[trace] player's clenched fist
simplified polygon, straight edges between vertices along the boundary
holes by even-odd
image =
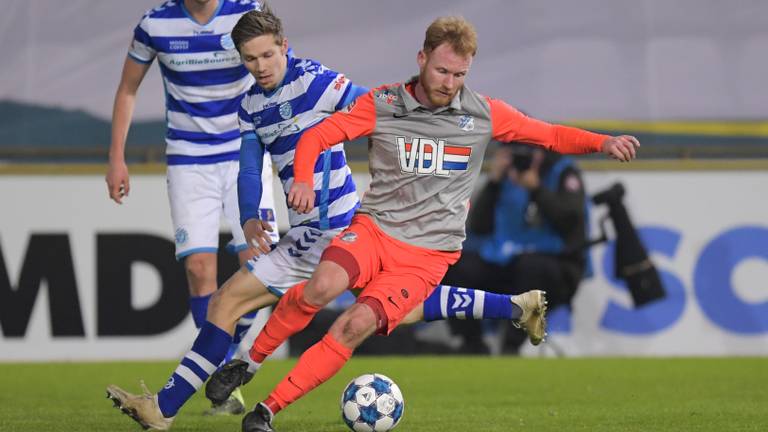
[[[288,206],[300,214],[309,213],[314,207],[314,202],[315,194],[313,188],[306,183],[298,182],[294,182],[289,191],[287,202]]]
[[[129,196],[130,188],[129,176],[127,166],[124,162],[120,163],[110,163],[108,171],[105,178],[108,188],[109,197],[118,204],[122,204],[122,198]]]
[[[612,158],[624,162],[628,162],[635,158],[637,149],[641,145],[635,136],[625,135],[607,138],[602,145],[602,151]]]

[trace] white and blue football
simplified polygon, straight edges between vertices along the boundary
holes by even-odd
[[[405,405],[401,390],[391,379],[381,374],[365,374],[354,379],[347,385],[341,397],[342,417],[351,430],[358,432],[383,432],[393,430],[403,417]]]

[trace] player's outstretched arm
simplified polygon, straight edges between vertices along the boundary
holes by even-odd
[[[119,86],[116,93],[113,110],[111,140],[109,155],[109,167],[105,178],[108,188],[109,198],[122,205],[122,198],[128,196],[130,191],[129,174],[125,159],[125,144],[134,108],[137,91],[151,64],[142,64],[127,56],[125,61]]]
[[[489,104],[491,109],[492,133],[493,138],[501,142],[519,141],[539,145],[555,152],[566,154],[580,154],[602,152],[619,161],[627,162],[635,158],[637,149],[640,145],[639,141],[633,136],[625,135],[614,137],[596,133],[573,127],[552,124],[529,117],[502,101],[488,98]]]
[[[635,159],[637,150],[640,146],[638,139],[633,136],[627,135],[623,135],[619,136],[606,138],[603,142],[602,147],[602,151],[610,157],[623,162],[628,162]]]

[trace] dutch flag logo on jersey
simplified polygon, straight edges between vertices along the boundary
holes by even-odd
[[[398,155],[401,171],[405,173],[428,174],[439,176],[449,176],[451,171],[467,170],[472,149],[468,147],[454,146],[447,145],[445,140],[428,138],[413,138],[411,142],[406,142],[406,137],[396,137]]]

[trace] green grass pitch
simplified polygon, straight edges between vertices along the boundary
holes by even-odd
[[[376,372],[386,374],[401,386],[406,402],[405,416],[397,431],[505,431],[768,431],[768,359],[753,358],[693,359],[540,359],[461,357],[362,357],[353,359],[336,377],[281,413],[274,424],[279,432],[302,431],[347,431],[340,417],[339,399],[346,382],[363,373]],[[0,364],[0,431],[141,431],[140,427],[118,411],[105,396],[104,388],[112,382],[137,393],[141,377],[153,391],[162,386],[175,365],[170,362],[112,362],[93,363]],[[199,393],[179,412],[172,431],[240,431],[240,417],[203,417],[202,412],[207,406],[204,396]],[[244,391],[249,406],[264,396],[293,364],[293,360],[269,361]]]

